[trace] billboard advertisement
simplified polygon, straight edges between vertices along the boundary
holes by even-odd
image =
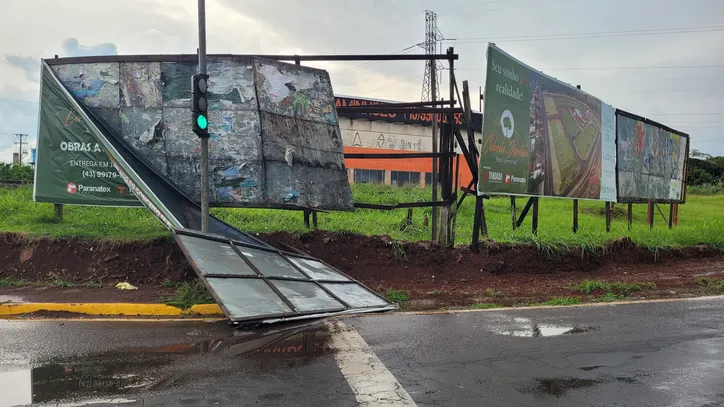
[[[688,154],[689,136],[644,118],[625,112],[617,110],[618,198],[620,202],[638,202],[647,201],[670,202],[681,202],[685,201],[686,176],[685,172]]]
[[[487,73],[484,96],[483,141],[480,152],[478,194],[493,194],[556,197],[616,201],[616,172],[615,110],[595,97],[533,69],[512,57],[491,43],[487,53]]]
[[[106,153],[98,143],[87,125],[76,111],[63,97],[51,77],[52,73],[43,67],[40,100],[41,105],[37,145],[34,190],[34,199],[38,202],[44,202],[64,204],[125,206],[141,207],[141,203],[137,199],[109,159]]]

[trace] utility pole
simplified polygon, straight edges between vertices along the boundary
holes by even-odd
[[[14,143],[18,145],[18,164],[22,165],[24,154],[24,149],[23,145],[28,143],[23,141],[23,138],[27,138],[29,136],[26,134],[15,134],[16,138],[19,140]]]
[[[209,184],[209,146],[208,137],[203,137],[200,139],[201,153],[201,231],[205,233],[208,228],[209,198],[208,196]],[[199,36],[198,59],[198,74],[206,74],[207,70],[206,57],[206,35],[205,12],[205,0],[198,0],[198,32]]]

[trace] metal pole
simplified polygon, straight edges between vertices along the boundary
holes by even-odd
[[[432,202],[438,202],[438,158],[434,157],[432,160]],[[431,73],[431,101],[436,101],[437,86],[436,75],[436,60],[431,60],[429,61]],[[432,147],[433,153],[439,153],[437,134],[437,119],[435,113],[432,116]],[[438,209],[435,205],[432,209],[432,219],[431,240],[436,243],[437,240],[437,231]]]
[[[572,229],[574,234],[577,233],[579,227],[578,224],[578,200],[574,198],[573,203],[573,227]]]
[[[208,194],[209,188],[209,149],[208,138],[201,138],[201,230],[203,232],[207,232],[208,228],[209,200]],[[205,13],[205,0],[198,0],[198,26],[199,36],[198,59],[198,72],[204,75],[207,71],[206,56],[206,36]]]

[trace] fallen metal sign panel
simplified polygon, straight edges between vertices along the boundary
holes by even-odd
[[[268,323],[344,313],[358,313],[390,310],[398,308],[371,290],[320,260],[305,255],[284,252],[270,247],[258,246],[211,234],[206,234],[186,229],[174,229],[174,237],[194,269],[230,320],[237,323]]]

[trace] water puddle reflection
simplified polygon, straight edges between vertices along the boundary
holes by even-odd
[[[328,345],[331,335],[324,324],[289,325],[262,332],[236,331],[228,337],[157,347],[139,347],[53,360],[33,368],[9,372],[0,372],[0,407],[71,400],[77,401],[66,405],[85,405],[92,401],[79,402],[76,400],[93,399],[92,403],[107,402],[116,403],[133,402],[132,394],[140,391],[159,390],[178,386],[184,383],[225,374],[237,374],[267,372],[309,364],[318,357],[332,351]],[[124,396],[120,400],[109,396]]]

